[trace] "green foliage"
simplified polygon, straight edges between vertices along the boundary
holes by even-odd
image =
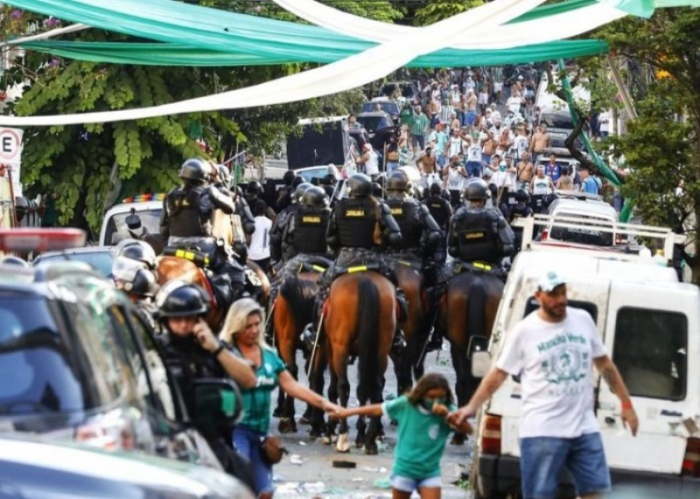
[[[415,25],[428,25],[445,19],[473,8],[485,4],[484,0],[434,0],[430,1],[426,1],[415,10],[414,21]]]

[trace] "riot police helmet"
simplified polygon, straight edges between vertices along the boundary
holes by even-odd
[[[529,200],[529,196],[527,192],[523,189],[519,189],[516,193],[515,197],[516,201],[524,203],[527,203]]]
[[[480,200],[486,201],[489,197],[489,190],[487,185],[484,181],[479,179],[475,179],[468,183],[464,190],[463,195],[464,199],[469,201]]]
[[[124,239],[116,247],[116,257],[122,257],[141,262],[146,265],[149,269],[154,270],[156,266],[156,255],[154,250],[147,242],[134,239]]]
[[[283,181],[285,185],[291,186],[293,181],[296,177],[296,175],[294,171],[288,170],[283,176]]]
[[[216,168],[218,175],[219,182],[228,188],[230,185],[231,179],[231,175],[229,170],[226,165],[220,164]]]
[[[140,262],[124,257],[117,257],[114,262],[112,268],[112,277],[117,288],[134,295],[141,297],[153,297],[156,287],[156,282],[154,274],[150,271]]]
[[[366,174],[353,174],[347,181],[348,193],[351,198],[365,198],[371,196],[372,192],[372,181]]]
[[[399,171],[392,173],[388,180],[387,186],[387,190],[389,191],[408,192],[410,188],[410,184],[409,180],[407,176],[404,172]]]
[[[247,186],[247,193],[250,194],[255,194],[260,195],[263,191],[263,187],[261,183],[257,181],[251,181]]]
[[[372,195],[376,197],[382,197],[383,193],[383,189],[381,184],[377,182],[373,182],[372,185]]]
[[[5,265],[10,265],[20,267],[28,268],[29,266],[28,262],[19,257],[12,255],[8,255],[10,256],[6,256],[0,260],[0,264]]]
[[[292,204],[295,204],[301,202],[302,198],[309,188],[315,187],[311,184],[306,182],[301,182],[296,188],[291,196],[291,200]]]
[[[429,194],[432,196],[440,196],[442,193],[442,188],[439,183],[434,183],[430,185],[429,190]]]
[[[204,184],[209,178],[210,167],[207,162],[199,158],[192,158],[185,161],[182,165],[178,175],[183,180],[198,184]]]
[[[156,297],[156,305],[158,309],[158,318],[162,320],[173,317],[179,317],[202,316],[208,313],[209,309],[209,299],[205,291],[196,285],[179,281],[171,281],[161,288]]]
[[[316,186],[310,186],[305,192],[301,198],[301,204],[306,207],[318,208],[322,208],[328,206],[328,197],[324,189],[320,187]]]

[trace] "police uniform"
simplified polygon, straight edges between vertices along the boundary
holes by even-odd
[[[510,212],[510,219],[509,221],[511,224],[516,220],[533,216],[533,209],[525,202],[519,200],[517,204],[511,207]],[[519,227],[513,227],[514,239],[514,248],[515,246],[514,255],[521,250],[522,240],[523,229]]]
[[[437,266],[442,267],[445,263],[447,255],[447,234],[450,222],[453,212],[450,203],[443,197],[441,193],[431,194],[428,198],[423,201],[423,205],[427,207],[432,217],[440,228],[442,233],[436,249],[434,259]]]
[[[231,259],[223,242],[217,242],[212,236],[211,218],[214,209],[220,209],[227,214],[233,214],[235,209],[233,199],[213,186],[203,185],[208,177],[207,170],[208,166],[201,160],[194,159],[184,162],[179,174],[185,183],[171,190],[164,200],[163,212],[160,223],[161,234],[169,245],[196,246],[210,257],[212,262],[211,267],[215,274],[211,280],[220,303],[225,306],[233,302],[245,285],[245,276],[243,268],[239,263]]]

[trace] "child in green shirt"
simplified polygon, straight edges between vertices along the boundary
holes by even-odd
[[[467,433],[471,433],[471,426],[465,422],[461,427],[452,427],[447,421],[447,415],[455,409],[453,394],[445,377],[437,373],[429,373],[422,377],[409,394],[384,403],[337,411],[332,416],[338,418],[345,418],[355,415],[375,417],[385,415],[398,422],[398,435],[397,444],[394,450],[394,463],[392,471],[392,492],[394,498],[408,499],[416,489],[422,499],[440,498],[441,492],[441,475],[440,462],[449,435],[455,430]]]

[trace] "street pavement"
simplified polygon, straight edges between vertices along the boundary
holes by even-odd
[[[380,446],[380,454],[372,456],[365,455],[363,449],[357,449],[353,446],[348,454],[337,453],[334,446],[324,446],[320,440],[311,440],[306,426],[298,425],[299,432],[282,436],[283,443],[290,453],[273,470],[276,489],[275,497],[279,499],[314,498],[355,498],[359,499],[390,498],[391,493],[389,480],[393,461],[393,449],[396,443],[396,429],[384,417],[383,422],[386,435]],[[472,444],[470,439],[465,446],[454,446],[448,443],[442,462],[443,498],[472,498],[471,492],[466,489],[466,483],[458,484],[462,473],[469,473]],[[455,375],[445,341],[444,350],[428,354],[426,361],[426,372],[438,372],[445,375],[454,389]],[[396,380],[391,362],[387,371],[384,397],[396,395]],[[350,406],[357,406],[355,392],[357,385],[357,362],[349,370],[351,386]],[[334,468],[331,463],[335,460],[351,461],[357,464],[355,469]],[[356,418],[349,418],[350,440],[354,443]],[[296,401],[297,420],[304,410],[305,404]],[[271,431],[276,432],[278,420],[273,418]],[[306,375],[300,374],[301,382],[306,383]],[[299,355],[299,366],[304,365]],[[277,401],[275,392],[272,401]]]

